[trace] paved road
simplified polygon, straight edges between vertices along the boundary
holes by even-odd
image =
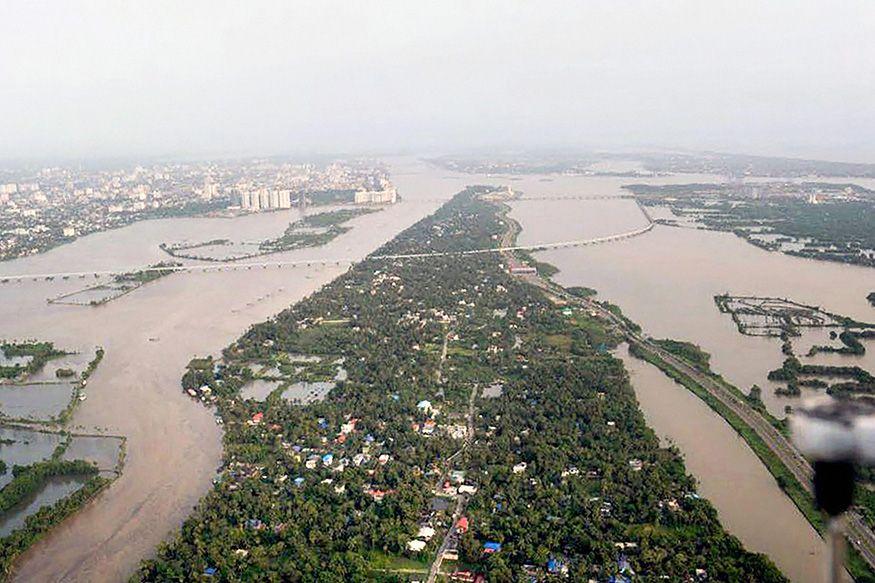
[[[653,353],[681,373],[694,381],[751,427],[769,448],[781,461],[807,491],[813,495],[813,470],[809,462],[789,440],[741,397],[721,382],[702,372],[687,362],[666,351],[659,346],[630,328],[626,322],[598,304],[587,299],[576,297],[559,287],[538,278],[530,278],[531,281],[549,293],[598,313],[603,318],[613,323],[626,337],[630,344],[636,344]],[[846,532],[851,543],[871,567],[875,569],[875,534],[866,524],[857,512],[851,511],[846,514]]]
[[[448,549],[450,543],[456,531],[456,523],[463,513],[467,500],[467,495],[458,494],[456,498],[456,503],[452,515],[451,524],[438,549],[435,559],[432,564],[429,572],[428,583],[434,583],[440,570],[443,559],[444,552]],[[475,410],[474,406],[478,390],[476,387],[472,387],[469,398],[467,416],[466,414],[467,433],[462,448],[450,457],[445,465],[444,476],[451,468],[451,460],[463,451],[473,441],[474,431],[474,416]],[[443,476],[441,476],[436,487],[436,492],[443,481]]]

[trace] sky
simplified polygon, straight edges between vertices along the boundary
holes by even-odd
[[[748,2],[743,0],[467,1],[201,1],[2,0],[0,8],[0,159],[332,153],[447,152],[477,149],[574,148],[594,149],[678,148],[875,162],[875,2],[789,0]]]

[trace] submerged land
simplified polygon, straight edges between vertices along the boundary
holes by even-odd
[[[87,435],[65,429],[64,425],[71,417],[75,406],[86,397],[85,386],[104,356],[100,347],[90,361],[43,341],[4,341],[0,347],[0,454],[10,459],[9,465],[0,458],[0,578],[5,580],[11,572],[14,560],[53,528],[83,507],[119,475],[123,464],[124,438],[104,435]],[[60,400],[48,401],[33,396],[33,401],[43,401],[43,408],[35,407],[29,415],[22,417],[21,403],[31,393],[46,393],[56,385],[59,389]]]

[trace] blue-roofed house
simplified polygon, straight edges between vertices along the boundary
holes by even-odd
[[[496,542],[492,541],[487,541],[489,542],[484,543],[484,552],[489,554],[501,551],[501,543]]]

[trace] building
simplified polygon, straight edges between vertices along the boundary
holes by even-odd
[[[291,208],[291,190],[270,190],[262,188],[255,191],[241,191],[240,196],[242,209],[256,211],[263,210],[286,209]]]
[[[201,198],[208,201],[218,196],[218,185],[214,184],[211,179],[208,177],[204,179],[204,183],[203,187],[201,191]]]
[[[259,202],[259,209],[267,209],[271,208],[270,202],[271,202],[270,196],[270,192],[265,188],[260,188],[257,194]]]
[[[397,202],[397,192],[396,188],[384,180],[381,184],[382,188],[378,190],[366,190],[362,189],[355,192],[354,202],[357,204],[391,204]]]

